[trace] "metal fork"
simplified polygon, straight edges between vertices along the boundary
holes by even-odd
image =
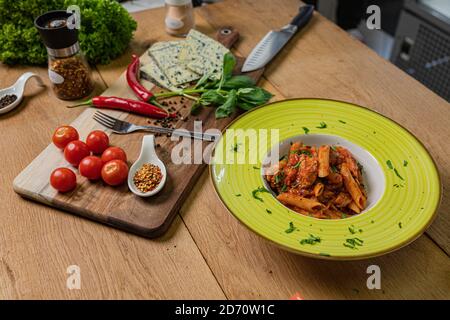
[[[202,140],[209,141],[213,141],[217,140],[220,136],[216,134],[211,134],[199,132],[184,130],[186,129],[178,129],[166,128],[154,126],[142,126],[127,122],[110,116],[97,110],[93,117],[94,120],[106,127],[110,129],[115,133],[120,134],[127,134],[139,130],[152,132],[166,134],[170,134]]]

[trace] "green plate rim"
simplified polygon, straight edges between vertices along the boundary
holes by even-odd
[[[294,250],[288,247],[276,242],[253,229],[242,221],[227,205],[218,191],[218,188],[214,179],[213,178],[213,164],[209,164],[209,176],[214,188],[215,193],[218,198],[227,211],[232,214],[237,221],[255,234],[282,249],[299,255],[323,260],[342,261],[361,260],[381,256],[398,250],[410,244],[419,238],[429,227],[434,221],[437,215],[442,202],[442,198],[443,188],[441,176],[435,161],[428,149],[412,132],[394,120],[378,112],[367,107],[343,100],[323,98],[305,98],[294,98],[284,99],[268,103],[254,108],[239,115],[230,122],[222,131],[223,133],[231,126],[241,118],[256,110],[263,108],[267,106],[288,101],[319,100],[333,102],[348,104],[376,114],[384,118],[406,131],[411,137],[417,141],[420,146],[424,149],[429,156],[432,164],[437,175],[439,187],[439,199],[432,215],[424,226],[408,239],[407,239],[390,249],[368,254],[349,256],[328,256],[310,253],[298,250]],[[215,150],[215,146],[210,156],[214,158]],[[223,139],[223,134],[222,134],[216,145]]]

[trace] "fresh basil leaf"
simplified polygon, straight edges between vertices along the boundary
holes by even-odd
[[[200,103],[203,105],[207,106],[212,104],[215,105],[221,105],[225,103],[227,99],[225,99],[227,98],[214,90],[210,90],[203,93],[200,98]]]
[[[242,101],[238,99],[238,102],[237,103],[239,107],[240,108],[246,111],[253,109],[253,108],[257,106],[254,104],[243,101]]]
[[[236,90],[231,90],[228,95],[227,100],[220,106],[216,109],[215,115],[217,119],[222,118],[228,117],[235,111],[236,107],[237,97]]]
[[[222,86],[222,88],[227,89],[237,89],[242,88],[251,87],[255,86],[255,81],[251,78],[245,75],[236,75],[238,76],[233,76],[229,79],[224,82]]]
[[[256,105],[260,105],[265,103],[270,100],[273,96],[272,94],[264,89],[259,87],[254,87],[256,88],[250,88],[252,90],[248,90],[249,88],[242,88],[238,90],[238,95],[241,100],[245,102],[251,103]]]
[[[224,81],[230,79],[232,75],[233,70],[236,64],[236,60],[233,54],[229,52],[224,55],[222,74],[222,78]],[[223,81],[222,85],[224,83]]]

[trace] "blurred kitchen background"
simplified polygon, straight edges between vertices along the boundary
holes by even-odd
[[[445,99],[450,102],[450,0],[303,0],[303,2],[315,5],[317,11],[328,18],[372,49],[384,58],[390,61]],[[135,0],[131,1],[120,1],[128,11],[133,12],[164,6],[164,0]],[[381,10],[381,30],[368,30],[365,19],[371,15],[365,12],[370,5],[378,5]],[[193,0],[195,6],[206,5],[222,0]]]

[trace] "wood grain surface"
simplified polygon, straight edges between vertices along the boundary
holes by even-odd
[[[14,179],[13,186],[15,191],[24,197],[142,236],[152,238],[160,236],[166,232],[187,196],[198,179],[206,164],[177,164],[172,161],[172,149],[181,142],[179,138],[162,135],[155,138],[156,150],[159,158],[165,163],[168,175],[166,184],[158,194],[148,198],[141,198],[130,192],[126,184],[119,187],[110,187],[100,181],[93,182],[80,176],[77,179],[78,185],[74,191],[67,193],[58,193],[49,183],[49,177],[52,171],[59,167],[71,167],[64,159],[62,152],[51,143]],[[97,109],[88,108],[69,124],[77,129],[83,142],[88,134],[94,130],[105,130],[110,137],[110,144],[125,149],[130,166],[139,157],[143,135],[152,133],[137,132],[125,135],[114,134],[92,118]],[[231,117],[216,120],[213,108],[204,108],[195,116],[190,116],[190,109],[193,103],[190,99],[177,97],[163,100],[182,115],[172,126],[178,129],[194,130],[194,121],[202,121],[202,131],[212,128],[223,130],[239,113],[235,112]],[[102,95],[137,99],[127,83],[123,72],[119,77]],[[220,41],[226,47],[230,49],[239,38],[239,32],[231,27],[221,27],[214,33],[209,35]],[[156,124],[153,119],[120,111],[102,110],[102,112],[119,119],[138,125]],[[246,74],[257,82],[263,74],[263,68]],[[235,73],[238,75],[245,59],[237,55]],[[188,141],[193,149],[199,144],[206,148],[209,142]],[[154,92],[163,90],[147,81],[142,82]],[[145,52],[141,57],[141,64],[149,63],[151,57]],[[193,151],[188,154],[193,158]]]
[[[26,91],[26,98],[19,109],[0,118],[1,137],[0,144],[0,189],[0,298],[85,298],[193,298],[242,298],[287,299],[297,292],[307,299],[343,299],[382,298],[450,299],[450,261],[444,250],[449,251],[449,228],[450,152],[446,142],[450,134],[450,105],[430,91],[316,13],[311,25],[295,38],[269,66],[261,83],[280,100],[286,97],[319,97],[340,99],[370,107],[393,118],[417,135],[430,151],[438,164],[445,190],[439,216],[425,235],[401,250],[375,259],[347,262],[324,261],[301,257],[277,248],[248,231],[225,210],[214,192],[207,172],[203,173],[166,235],[153,241],[139,237],[24,200],[12,191],[12,181],[19,172],[47,146],[53,129],[63,123],[71,123],[83,110],[67,110],[49,89],[41,90],[32,82]],[[197,26],[203,32],[211,34],[219,26],[232,25],[242,32],[236,51],[245,56],[269,29],[283,26],[295,13],[300,5],[298,0],[226,0],[217,4],[203,7],[196,11]],[[96,78],[99,92],[114,83],[127,66],[131,52],[143,53],[151,42],[167,39],[163,30],[164,10],[158,9],[132,14],[138,23],[138,29],[128,51],[109,65],[97,67]],[[0,64],[0,88],[9,85],[23,72],[31,69],[46,78],[46,68],[7,67]],[[367,267],[372,264],[380,265],[382,275],[382,290],[370,290],[366,288]],[[73,264],[81,266],[81,290],[66,289],[67,267]]]

